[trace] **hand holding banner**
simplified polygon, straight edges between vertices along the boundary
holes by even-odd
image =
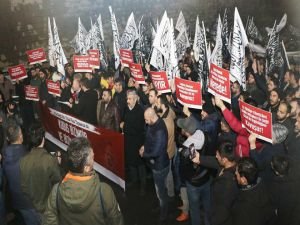
[[[239,101],[241,117],[242,126],[246,128],[249,132],[257,134],[259,138],[265,141],[272,143],[272,116],[271,112],[269,112],[253,106],[242,101]]]

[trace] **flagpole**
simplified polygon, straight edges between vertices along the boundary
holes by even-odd
[[[147,63],[149,63],[153,50],[153,46],[152,45],[151,50],[149,56],[148,55]]]

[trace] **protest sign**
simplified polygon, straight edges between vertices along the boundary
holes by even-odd
[[[26,52],[26,53],[28,57],[28,61],[30,65],[38,63],[41,63],[47,61],[46,56],[46,54],[43,48],[37,48],[39,49],[35,49],[27,51]]]
[[[30,85],[28,85],[24,87],[25,91],[25,98],[26,100],[39,101],[39,96],[38,87],[32,86]]]
[[[168,80],[167,75],[165,71],[150,71],[150,75],[151,75],[152,82],[158,92],[163,93],[171,92],[170,87]]]
[[[74,71],[77,72],[92,72],[92,69],[90,65],[90,56],[88,55],[79,56],[81,55],[74,55],[73,57]]]
[[[130,62],[129,66],[131,73],[131,74],[134,78],[135,82],[139,83],[140,84],[145,84],[145,77],[144,77],[141,64],[131,63]]]
[[[16,81],[17,79],[20,80],[25,79],[27,76],[26,69],[24,65],[22,64],[19,65],[11,67],[8,67],[8,72],[10,76],[12,81]]]
[[[61,93],[60,88],[60,82],[55,82],[51,80],[48,80],[46,81],[47,85],[48,93],[51,94],[55,95],[59,97],[60,97]]]

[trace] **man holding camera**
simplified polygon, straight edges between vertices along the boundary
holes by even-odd
[[[202,152],[201,154],[205,155],[205,136],[203,132],[197,128],[198,121],[192,116],[182,119],[178,119],[177,124],[182,130],[182,134],[188,138],[183,142],[183,146],[180,150],[180,165],[179,169],[182,177],[185,181],[189,203],[191,223],[193,225],[197,225],[201,224],[200,209],[201,204],[203,205],[205,218],[204,219],[206,225],[209,225],[210,193],[210,186],[211,182],[209,170],[205,167],[200,165],[195,164],[192,160],[196,157],[196,151]]]

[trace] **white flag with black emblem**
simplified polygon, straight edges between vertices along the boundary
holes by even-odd
[[[74,48],[75,52],[75,53],[86,54],[86,45],[85,43],[87,32],[80,19],[79,17],[78,20],[78,30],[75,36],[71,42],[70,43],[73,48]]]
[[[124,31],[122,36],[120,40],[120,48],[123,49],[132,49],[136,40],[137,40],[139,36],[137,27],[135,22],[134,15],[132,12],[128,19],[127,24]]]
[[[223,61],[222,52],[222,45],[223,47],[222,38],[222,24],[221,19],[219,14],[218,20],[217,31],[216,37],[216,41],[215,46],[211,55],[211,59],[210,57],[211,63],[212,63],[220,67],[222,67],[222,59]]]
[[[111,20],[113,36],[113,48],[115,63],[115,69],[117,69],[119,67],[120,63],[120,50],[119,37],[119,33],[116,20],[115,15],[112,10],[111,6],[109,6],[109,10],[111,15]]]
[[[52,31],[50,18],[48,16],[48,52],[49,62],[50,66],[55,67],[55,56],[54,52],[55,52],[53,40],[53,36]]]
[[[237,8],[235,8],[234,21],[233,33],[232,37],[231,58],[230,72],[231,76],[231,81],[238,81],[241,86],[242,86],[245,91],[246,89],[246,74],[244,61],[245,57],[245,48],[248,44],[248,40],[242,21],[238,12]]]
[[[59,72],[65,76],[65,74],[64,65],[68,63],[67,59],[66,58],[65,54],[61,45],[60,38],[59,40],[58,30],[56,25],[55,18],[53,18],[53,43],[55,51],[54,53],[56,62],[56,64],[58,72]]]

